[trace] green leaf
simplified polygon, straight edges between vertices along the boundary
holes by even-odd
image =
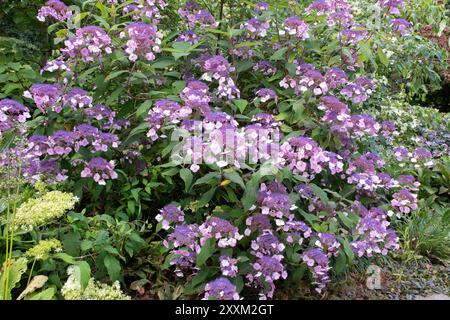
[[[273,61],[283,60],[285,58],[284,56],[286,52],[288,49],[287,47],[283,47],[283,48],[277,50],[269,59]]]
[[[239,99],[238,100],[234,100],[234,103],[235,105],[242,114],[246,108],[248,104],[248,101],[247,100]]]
[[[226,178],[239,185],[245,190],[245,185],[243,180],[240,175],[235,171],[231,171],[233,172],[226,172],[224,175]]]
[[[337,274],[338,274],[345,270],[346,266],[347,258],[346,260],[346,256],[342,250],[338,256],[337,255],[336,261],[335,270]]]
[[[117,77],[122,74],[126,73],[130,73],[129,72],[128,70],[118,70],[120,71],[116,71],[109,74],[104,80],[106,82],[107,82]]]
[[[308,185],[314,192],[323,202],[328,203],[329,201],[328,197],[325,191],[323,191],[323,189],[312,183]]]
[[[199,179],[195,182],[193,186],[209,183],[214,180],[218,180],[220,176],[221,175],[217,172],[210,172]]]
[[[389,60],[385,54],[383,52],[381,48],[378,48],[377,51],[378,58],[379,58],[383,65],[387,67],[389,64]]]
[[[259,174],[254,174],[251,180],[247,182],[244,194],[241,200],[245,212],[249,210],[256,200],[256,197],[257,191],[259,187],[259,182],[261,178]]]
[[[90,279],[91,271],[90,267],[88,263],[84,261],[78,261],[74,264],[75,274],[75,275],[77,279],[80,283],[83,290],[87,287],[88,284]]]
[[[63,252],[58,252],[60,253],[56,253],[52,256],[55,258],[60,259],[65,262],[69,264],[76,264],[76,262],[75,258]]]
[[[186,168],[184,168],[179,171],[180,177],[181,177],[185,184],[185,192],[189,192],[188,191],[192,183],[193,177],[192,171]]]
[[[115,281],[120,279],[121,266],[119,260],[113,256],[109,254],[105,256],[104,260],[104,264],[110,277],[112,281]]]
[[[197,207],[200,208],[204,206],[211,201],[211,200],[214,195],[217,188],[212,188],[205,193],[203,195],[197,204]]]
[[[211,239],[206,240],[205,244],[201,247],[201,250],[197,257],[196,262],[196,266],[199,267],[203,266],[208,259],[212,256],[216,249],[215,242],[217,241],[213,238],[209,238]]]

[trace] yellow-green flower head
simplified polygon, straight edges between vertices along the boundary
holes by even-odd
[[[60,241],[56,239],[50,239],[48,240],[43,240],[39,241],[39,243],[30,249],[25,253],[25,256],[35,258],[33,259],[39,260],[43,260],[47,259],[51,251],[57,252],[61,252],[62,250],[62,246]]]
[[[130,300],[131,298],[122,292],[118,280],[111,285],[106,284],[98,282],[91,278],[85,290],[82,290],[81,284],[79,279],[76,274],[74,267],[69,267],[68,270],[69,277],[61,290],[61,292],[65,300]]]
[[[27,230],[33,229],[33,227],[38,226],[59,218],[67,211],[74,208],[74,206],[79,199],[73,195],[74,194],[57,191],[51,191],[40,197],[28,200],[19,207],[15,217],[14,224],[16,227],[20,227]]]

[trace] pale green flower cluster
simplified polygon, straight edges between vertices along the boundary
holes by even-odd
[[[57,191],[51,191],[38,198],[29,199],[18,208],[14,222],[15,227],[20,227],[27,230],[33,229],[33,227],[41,225],[50,221],[61,217],[66,211],[74,208],[74,206],[79,199],[73,195],[74,194]]]
[[[51,251],[57,252],[61,252],[62,250],[62,246],[60,241],[56,239],[50,239],[48,240],[43,240],[39,241],[39,243],[27,251],[26,250],[25,256],[35,258],[33,259],[39,260],[43,260],[47,259]]]
[[[73,267],[69,267],[68,270],[69,277],[61,290],[61,292],[65,300],[130,300],[131,298],[122,292],[118,280],[111,285],[106,284],[98,282],[91,278],[85,290],[82,290],[80,281],[77,277],[75,271]]]

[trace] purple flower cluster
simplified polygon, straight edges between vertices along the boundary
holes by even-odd
[[[386,219],[386,215],[383,210],[376,208],[372,208],[368,210],[360,204],[356,203],[355,206],[356,210],[362,216],[356,227],[357,234],[359,239],[351,243],[353,251],[361,258],[365,253],[369,258],[375,253],[386,255],[390,250],[394,251],[399,249],[398,238],[394,232],[387,228],[390,224]]]
[[[176,41],[179,42],[186,42],[191,44],[192,45],[199,42],[200,40],[199,36],[193,31],[192,30],[188,30],[183,32],[177,37]]]
[[[37,15],[37,19],[42,22],[49,21],[68,21],[72,17],[72,13],[66,5],[62,2],[58,0],[48,0],[43,7],[40,8]]]
[[[321,249],[326,253],[328,257],[334,256],[334,257],[338,256],[339,252],[340,244],[334,235],[329,233],[318,233],[318,238],[320,238],[316,241],[315,245]]]
[[[253,70],[256,71],[258,71],[267,76],[272,75],[273,75],[277,72],[277,68],[269,62],[268,61],[262,60],[263,61],[259,61],[253,66]]]
[[[355,103],[360,103],[365,102],[368,98],[373,92],[375,88],[374,82],[368,78],[362,77],[356,79],[354,83],[350,83],[344,88],[339,92],[343,95],[349,98]]]
[[[411,34],[412,28],[412,24],[406,20],[404,19],[399,19],[392,19],[391,21],[391,25],[394,31],[398,33],[402,36],[407,36]]]
[[[418,209],[417,198],[417,194],[414,194],[410,192],[410,191],[406,189],[403,189],[398,192],[393,194],[393,198],[391,201],[391,205],[394,207],[398,208],[401,213],[407,214],[414,210]]]
[[[112,42],[111,39],[104,30],[96,26],[89,26],[78,29],[76,32],[76,37],[64,41],[65,47],[60,50],[71,59],[81,59],[85,62],[92,62],[101,59],[103,52],[110,54],[112,51],[111,46]]]
[[[301,94],[307,91],[311,92],[317,96],[325,93],[329,90],[328,85],[324,76],[310,64],[302,63],[297,67],[296,76],[293,77],[288,75],[281,80],[279,84],[282,88],[288,89],[289,88],[293,88],[296,94]]]
[[[67,105],[74,110],[92,106],[93,98],[84,90],[80,88],[73,88],[66,94],[62,97],[63,103],[63,105]]]
[[[21,124],[25,123],[27,119],[31,117],[30,113],[28,108],[21,104],[13,100],[9,99],[2,99],[0,102],[0,138],[3,133],[17,127],[20,123]]]
[[[242,29],[246,30],[250,39],[254,39],[258,37],[265,37],[269,28],[269,23],[265,21],[262,21],[257,18],[252,18],[241,25],[241,29]]]
[[[183,119],[187,117],[192,113],[192,109],[188,106],[180,106],[177,102],[170,100],[160,100],[155,103],[153,108],[149,111],[148,115],[147,120],[149,124],[149,130],[147,135],[152,141],[156,141],[160,136],[158,132],[163,126],[166,122],[174,124],[179,123]]]
[[[329,260],[327,256],[319,249],[310,249],[305,251],[303,255],[303,260],[309,268],[313,274],[314,279],[314,283],[316,286],[316,292],[321,293],[326,286],[329,281],[330,283],[328,272],[331,268],[329,265]]]
[[[324,150],[312,139],[305,137],[295,137],[291,138],[280,147],[282,161],[282,165],[285,166],[295,174],[300,174],[307,178],[311,179],[327,167],[333,175],[343,171],[344,164],[342,161],[342,157],[333,153]]]
[[[256,95],[260,100],[262,103],[266,102],[270,100],[274,100],[275,104],[279,103],[278,102],[278,97],[275,91],[271,89],[265,88],[263,88],[256,91]]]
[[[283,35],[287,33],[288,35],[293,36],[299,39],[304,40],[305,40],[309,38],[309,26],[303,21],[297,17],[293,16],[288,18],[283,22],[283,26],[284,30],[280,30],[280,35]]]
[[[411,152],[406,149],[402,147],[398,147],[393,150],[393,155],[395,159],[399,162],[399,167],[404,167],[408,163],[412,164],[416,169],[420,168],[422,165],[426,167],[431,167],[435,164],[432,159],[432,155],[430,151],[424,148],[417,148]]]
[[[383,180],[381,174],[378,174],[378,169],[380,169],[384,166],[385,162],[378,154],[372,153],[367,153],[360,156],[349,162],[349,165],[345,173],[348,175],[347,181],[351,184],[356,184],[358,190],[369,192],[375,191],[377,189],[386,187],[386,181]]]
[[[163,245],[168,248],[170,247],[175,248],[169,252],[174,256],[170,261],[170,265],[175,265],[176,267],[175,272],[178,277],[183,277],[188,272],[196,272],[197,268],[195,267],[196,263],[196,258],[201,249],[198,242],[199,234],[199,227],[195,224],[182,224],[176,226],[163,242]]]
[[[189,1],[178,10],[179,15],[187,21],[189,28],[193,28],[198,25],[203,28],[207,27],[208,28],[216,28],[218,25],[211,13],[207,10],[202,10],[201,6],[197,3],[193,1]]]
[[[267,231],[258,236],[256,239],[251,242],[251,247],[252,251],[249,252],[260,259],[263,256],[271,256],[276,257],[280,260],[283,258],[282,253],[286,247],[279,241],[278,237],[271,232]]]
[[[205,289],[205,294],[203,300],[240,300],[239,294],[236,291],[236,287],[226,278],[221,277],[215,280],[206,284]]]
[[[62,91],[61,87],[57,84],[50,85],[48,84],[33,84],[30,89],[24,92],[24,97],[31,99],[34,101],[38,109],[43,113],[47,113],[47,109],[51,110],[58,113],[62,110],[61,102],[62,98]]]
[[[230,257],[228,256],[220,256],[219,260],[220,264],[220,268],[222,273],[222,275],[227,276],[232,278],[237,276],[238,272],[238,268],[237,264],[238,260]]]
[[[396,15],[400,15],[401,13],[400,9],[401,10],[404,10],[405,6],[405,1],[403,0],[379,0],[379,4],[383,7],[384,7],[388,10],[389,14]]]
[[[238,228],[234,226],[228,221],[224,219],[216,217],[209,217],[201,226],[200,224],[199,230],[201,235],[200,242],[203,246],[207,239],[213,238],[218,240],[218,246],[222,248],[231,247],[235,247],[238,241],[244,237],[238,233]]]
[[[160,213],[154,218],[159,222],[161,222],[162,229],[167,230],[170,228],[171,224],[177,225],[183,223],[184,221],[184,213],[180,208],[180,207],[173,204],[169,204],[160,209]]]
[[[202,64],[202,69],[206,72],[202,75],[202,79],[209,82],[213,81],[213,79],[218,81],[219,85],[217,89],[217,95],[220,97],[229,99],[240,98],[240,91],[236,86],[230,74],[234,71],[234,67],[222,56],[215,56],[208,59]]]
[[[124,15],[130,14],[133,20],[149,19],[154,24],[158,23],[161,18],[160,10],[167,6],[166,0],[135,0],[134,3],[129,4],[125,5],[122,9]],[[117,3],[118,0],[108,0],[110,2]],[[121,3],[125,3],[128,0],[119,0]]]
[[[117,179],[118,177],[117,173],[114,170],[115,164],[114,166],[114,161],[108,161],[103,158],[98,157],[91,159],[87,164],[86,162],[85,167],[81,173],[81,177],[85,178],[90,176],[94,181],[100,185],[106,185],[106,180],[113,179]]]
[[[261,300],[264,300],[268,298],[272,298],[275,290],[275,286],[274,282],[279,279],[286,279],[288,274],[280,260],[280,257],[264,256],[260,256],[255,262],[251,264],[252,270],[246,277],[248,281],[248,285],[257,288],[261,290],[259,295]]]
[[[155,53],[159,53],[161,50],[160,46],[161,44],[162,33],[158,31],[156,26],[140,22],[136,22],[126,26],[124,31],[120,35],[121,39],[122,38],[128,37],[129,40],[126,42],[125,51],[130,61],[136,61],[140,57],[144,57],[148,61],[152,61],[156,58]]]

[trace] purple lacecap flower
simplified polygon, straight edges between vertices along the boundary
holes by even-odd
[[[398,147],[393,150],[393,152],[394,156],[397,161],[402,161],[412,156],[412,153],[411,153],[407,150],[406,149],[401,147]]]
[[[252,39],[259,37],[265,37],[269,28],[269,23],[265,21],[262,21],[257,18],[252,18],[241,25],[241,29],[245,29],[249,35]]]
[[[45,72],[53,72],[58,70],[63,71],[69,71],[71,70],[69,66],[66,61],[64,61],[63,57],[60,57],[54,60],[47,61],[46,65],[41,69],[40,73],[42,74]]]
[[[265,231],[265,232],[259,235],[256,239],[251,242],[251,247],[252,251],[249,251],[255,256],[260,258],[265,255],[272,256],[282,256],[282,252],[284,251],[285,247],[273,233],[269,231]]]
[[[177,124],[181,122],[181,120],[185,119],[193,112],[190,106],[186,105],[182,107],[179,103],[171,100],[159,100],[155,102],[154,107],[150,110],[146,119],[149,124],[149,130],[147,135],[152,141],[156,141],[160,136],[158,132],[162,127],[166,123]]]
[[[309,37],[309,27],[306,23],[295,16],[293,16],[288,18],[283,22],[283,26],[284,30],[279,30],[282,35],[286,33],[286,31],[288,35],[294,36],[299,39],[304,40],[308,39]]]
[[[381,128],[381,125],[370,116],[368,115],[354,115],[350,117],[351,125],[351,130],[353,135],[360,137],[364,135],[372,136],[376,136]]]
[[[163,241],[163,245],[168,248],[171,244],[175,248],[187,247],[190,250],[194,252],[200,252],[200,246],[198,245],[199,233],[199,229],[198,225],[194,224],[182,224],[176,226],[172,232],[172,233],[168,235],[167,239]]]
[[[264,74],[265,75],[273,75],[277,72],[277,68],[270,63],[270,62],[263,60],[262,61],[258,61],[253,67],[254,72],[255,71],[258,71]]]
[[[387,229],[390,223],[386,220],[386,216],[382,210],[378,208],[369,210],[365,209],[365,213],[356,226],[356,230],[358,235],[358,240],[356,240],[351,243],[352,249],[359,257],[366,255],[370,258],[375,253],[385,255],[391,250],[394,251],[399,249],[398,238],[392,230]]]
[[[171,266],[175,265],[176,266],[175,270],[175,274],[179,277],[183,277],[186,272],[197,273],[195,272],[199,269],[195,266],[196,264],[197,253],[191,250],[180,249],[176,249],[169,252],[174,256],[170,261]]]
[[[61,103],[62,97],[62,91],[60,85],[56,84],[51,85],[47,84],[33,84],[30,89],[24,92],[24,97],[28,98],[33,100],[38,108],[41,112],[46,113],[48,109],[58,113],[62,111],[62,107]]]
[[[393,200],[391,201],[391,205],[399,209],[401,213],[403,213],[407,214],[414,210],[418,209],[417,198],[417,194],[414,194],[410,192],[410,191],[406,189],[403,189],[398,192],[393,194]]]
[[[198,35],[193,31],[192,30],[189,30],[182,32],[176,39],[177,42],[187,42],[191,44],[192,45],[198,43],[200,39]]]
[[[309,238],[313,233],[312,229],[305,223],[301,221],[292,220],[287,222],[282,226],[281,226],[276,230],[284,232],[283,233],[286,237],[286,243],[291,244],[297,243],[301,245],[305,239]]]
[[[138,0],[134,0],[135,3],[127,4],[122,7],[122,13],[125,15],[130,15],[133,20],[140,20],[144,19],[149,20],[154,24],[157,24],[161,18],[160,7],[161,9],[167,6],[166,0],[143,0],[145,1]],[[120,3],[124,3],[129,0],[108,0],[108,2],[116,4]]]
[[[256,91],[256,95],[260,98],[261,102],[266,102],[270,100],[274,100],[277,105],[278,101],[278,97],[275,91],[271,89],[265,88],[263,88]]]
[[[180,207],[173,204],[170,204],[160,209],[160,213],[155,217],[156,220],[162,224],[162,229],[167,230],[170,228],[171,224],[175,225],[180,224],[184,222],[184,213],[180,208]]]
[[[324,254],[322,250],[318,249],[310,249],[305,251],[303,255],[303,260],[311,271],[313,275],[314,280],[313,284],[315,284],[317,292],[321,293],[327,284],[330,280],[328,275],[328,271],[330,270],[328,257]]]
[[[209,93],[209,89],[208,85],[203,82],[195,80],[190,80],[180,94],[180,98],[182,99],[186,106],[192,109],[196,109],[200,111],[204,115],[210,112],[209,104],[211,100]]]
[[[316,96],[324,94],[329,90],[325,77],[317,70],[312,65],[304,63],[300,63],[296,70],[296,76],[292,76],[288,75],[281,80],[279,84],[282,87],[286,89],[293,88],[296,94],[301,94],[307,91],[311,91]]]
[[[114,166],[114,161],[108,161],[103,158],[97,157],[92,159],[87,163],[85,167],[81,173],[81,177],[85,178],[88,177],[92,177],[94,181],[101,185],[106,185],[106,180],[113,179],[117,179],[118,177],[117,173],[114,170],[115,164]]]
[[[158,31],[157,27],[153,25],[140,22],[135,22],[125,27],[125,29],[120,35],[121,39],[127,37],[128,39],[125,46],[125,53],[127,54],[130,61],[136,61],[139,57],[143,57],[148,61],[152,61],[156,58],[155,54],[161,52],[161,43],[162,33]]]
[[[281,279],[286,279],[288,275],[286,270],[284,266],[281,261],[282,256],[278,256],[274,257],[270,256],[260,256],[252,265],[252,272],[247,275],[248,285],[252,286],[259,289],[260,291],[259,295],[261,300],[264,300],[268,298],[273,298],[273,294],[275,290],[275,286],[274,281]]]
[[[342,70],[338,68],[331,68],[326,71],[325,76],[326,81],[329,88],[334,89],[346,84],[348,81],[348,77],[346,73]]]
[[[386,8],[390,14],[396,15],[400,15],[401,14],[400,10],[404,10],[405,6],[405,1],[403,0],[379,0],[379,3],[381,6]]]
[[[340,36],[341,36],[344,43],[344,44],[349,45],[356,45],[361,41],[366,40],[368,36],[368,34],[367,30],[360,27],[355,27],[350,29],[346,29],[340,32]]]
[[[430,151],[424,148],[418,148],[414,150],[413,149],[412,155],[418,160],[427,160],[433,157]]]
[[[339,252],[340,244],[334,235],[329,233],[318,233],[318,238],[320,238],[316,241],[315,245],[323,250],[329,257],[334,256],[338,256]]]
[[[275,119],[275,117],[271,114],[264,113],[261,113],[254,115],[251,120],[259,125],[261,125],[261,127],[265,129],[278,128],[281,126],[281,123]]]
[[[337,11],[345,11],[352,12],[352,5],[346,0],[330,0],[330,3],[332,10]]]
[[[73,150],[77,136],[75,133],[68,131],[62,130],[58,130],[52,135],[48,137],[46,143],[48,147],[46,151],[47,154],[52,156],[54,155],[59,156],[66,155],[70,154]]]
[[[60,168],[59,162],[55,159],[44,160],[40,160],[36,158],[31,158],[22,165],[22,173],[26,180],[30,182],[34,183],[38,181],[43,181],[48,184],[52,184],[59,183],[67,179],[69,177],[65,174],[69,171]]]
[[[231,283],[227,278],[222,277],[206,284],[205,289],[205,294],[203,300],[240,300],[239,294],[236,291],[236,286]]]
[[[246,219],[246,223],[247,227],[244,232],[245,236],[249,236],[253,232],[259,232],[259,233],[272,230],[272,225],[268,216],[260,213],[255,213]]]
[[[350,83],[344,88],[340,91],[341,94],[353,100],[354,103],[361,103],[366,101],[368,97],[366,91],[362,86],[352,83]]]
[[[61,52],[69,58],[74,59],[80,58],[85,62],[92,62],[101,59],[103,52],[108,54],[112,53],[111,45],[112,43],[111,39],[104,30],[96,26],[87,26],[76,30],[76,36],[65,41],[65,47],[61,49]]]
[[[200,10],[201,10],[201,6],[196,2],[192,1],[188,1],[180,8],[179,8],[178,12],[180,16],[187,19],[189,15],[191,15]]]
[[[343,170],[343,163],[339,156],[324,150],[312,139],[305,137],[296,137],[291,138],[280,147],[283,164],[295,174],[301,174],[307,178],[313,178],[315,175],[320,173],[324,168],[328,166],[334,174]]]
[[[258,2],[254,5],[256,6],[256,11],[265,11],[269,9],[269,4],[265,2]]]
[[[328,26],[337,26],[340,28],[348,28],[352,26],[354,22],[353,19],[353,15],[348,11],[343,11],[336,11],[327,16],[327,22]]]
[[[72,13],[66,5],[62,2],[58,0],[48,0],[44,6],[40,8],[37,15],[37,19],[42,22],[49,21],[67,21],[72,17]]]
[[[114,122],[114,118],[115,120],[116,113],[106,106],[104,105],[98,104],[96,105],[91,107],[84,110],[85,115],[92,119],[99,121],[103,123],[105,128],[109,128]]]
[[[394,122],[390,121],[385,121],[381,123],[381,132],[383,136],[387,138],[392,136],[396,136],[399,134],[396,130],[396,126]]]
[[[178,10],[179,16],[187,21],[189,28],[193,28],[197,25],[201,27],[216,28],[218,25],[211,13],[207,10],[202,10],[201,6],[197,3],[193,1],[189,1]]]
[[[68,93],[63,96],[63,104],[69,106],[74,110],[92,106],[93,98],[84,90],[80,88],[72,88]]]
[[[202,79],[209,82],[213,80],[213,79],[218,81],[219,85],[217,89],[217,93],[219,97],[225,97],[229,99],[232,99],[240,97],[240,92],[230,75],[235,69],[231,65],[224,57],[220,56],[215,56],[205,60],[202,64],[202,68],[205,73],[202,75]]]
[[[237,276],[238,272],[238,268],[237,264],[238,260],[227,256],[220,256],[219,260],[221,269],[222,275],[233,278]]]
[[[391,21],[391,25],[394,31],[398,33],[402,36],[406,36],[411,34],[412,28],[412,24],[408,21],[404,19],[392,19]]]
[[[327,1],[323,0],[317,0],[307,7],[306,12],[309,13],[314,12],[319,16],[321,16],[330,12],[332,8],[331,6]]]
[[[9,99],[0,99],[0,137],[5,132],[15,127],[19,124],[25,123],[27,119],[31,117],[30,113],[28,108],[16,101]]]
[[[320,103],[318,107],[319,110],[325,111],[325,115],[322,119],[322,121],[332,124],[342,124],[350,119],[350,110],[347,105],[338,100],[336,97],[330,96],[324,96],[320,98]]]
[[[224,219],[217,217],[209,217],[203,224],[199,226],[199,230],[201,235],[200,242],[201,245],[204,245],[207,239],[213,238],[218,240],[218,246],[221,248],[232,247],[236,247],[237,241],[242,240],[243,236],[239,234],[238,228],[234,226],[228,221]]]
[[[257,201],[263,215],[267,215],[275,218],[277,223],[281,225],[284,223],[283,218],[286,218],[291,221],[293,216],[290,212],[291,200],[289,196],[286,191],[286,189],[281,183],[273,182],[267,185],[263,183],[261,184],[260,189],[257,195]]]

